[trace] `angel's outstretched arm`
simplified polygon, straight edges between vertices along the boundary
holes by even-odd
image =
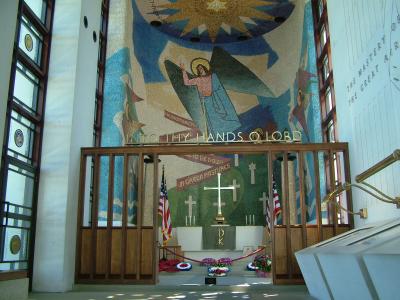
[[[193,86],[198,84],[198,81],[196,77],[191,79],[189,79],[189,77],[186,71],[185,72],[185,67],[183,63],[182,62],[179,66],[182,72],[183,80],[185,85],[188,86]]]

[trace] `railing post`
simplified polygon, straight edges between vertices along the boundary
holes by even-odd
[[[106,256],[107,262],[106,266],[106,270],[105,279],[109,279],[110,274],[111,270],[111,256],[112,238],[113,216],[113,209],[114,187],[114,171],[115,157],[112,153],[109,157],[109,164],[108,187],[108,195],[107,218],[107,235]]]
[[[334,154],[332,149],[330,149],[328,154],[329,156],[329,161],[330,183],[330,187],[329,192],[333,191],[335,188],[335,173],[336,171],[334,165]],[[333,226],[333,233],[334,237],[337,234],[338,220],[337,206],[330,202],[331,206]],[[336,152],[336,162],[337,160],[337,154]]]
[[[94,276],[96,271],[97,246],[97,240],[98,218],[98,211],[99,187],[100,159],[100,155],[96,153],[94,156],[94,161],[93,184],[93,195],[92,199],[91,222],[91,246],[92,252],[90,272],[90,279],[94,280]]]
[[[345,178],[345,182],[351,182],[351,178],[350,163],[348,146],[346,145],[345,149],[343,150],[344,164]],[[353,211],[352,198],[352,193],[351,189],[350,189],[346,191],[346,193],[347,207],[348,211]],[[353,215],[348,212],[347,214],[348,216],[348,221],[351,228],[354,228],[354,215]]]
[[[288,163],[288,152],[284,150],[283,154],[284,172],[284,180],[285,186],[283,187],[285,194],[282,200],[284,214],[284,218],[286,227],[286,240],[287,260],[287,267],[289,275],[290,280],[293,276],[293,267],[292,258],[291,235],[291,230],[290,215],[289,186]]]
[[[300,150],[298,153],[297,151],[298,157],[299,181],[300,193],[300,203],[301,213],[302,235],[302,246],[303,248],[307,247],[307,228],[306,230],[307,219],[306,215],[307,213],[307,209],[305,201],[304,188],[304,173],[303,175],[304,167],[304,156],[303,158],[304,153]]]
[[[318,151],[313,151],[313,155],[315,179],[315,186],[316,216],[317,222],[318,242],[323,241],[322,226],[321,203],[320,190],[320,183],[319,164]]]
[[[273,284],[277,283],[276,282],[276,269],[275,248],[275,218],[274,211],[273,190],[273,161],[272,159],[273,153],[270,151],[267,152],[268,162],[268,180],[269,198],[270,222],[271,231],[270,229],[271,238],[272,260],[272,268]]]
[[[124,155],[123,172],[123,192],[122,209],[122,213],[121,236],[121,253],[120,278],[122,281],[125,277],[126,269],[126,259],[127,237],[127,225],[128,205],[128,201],[127,197],[128,189],[128,177],[129,173],[128,170],[129,156],[126,152]]]
[[[85,191],[86,165],[87,156],[83,154],[83,152],[81,149],[80,166],[79,189],[78,199],[77,224],[77,231],[76,250],[75,273],[75,280],[76,282],[81,271],[82,236],[83,216],[83,210],[84,204],[83,206]]]

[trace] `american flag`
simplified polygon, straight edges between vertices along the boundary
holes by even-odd
[[[160,193],[159,205],[158,212],[160,216],[161,214],[162,220],[162,225],[161,229],[163,237],[163,245],[165,246],[167,242],[171,237],[172,228],[170,211],[168,198],[167,191],[167,187],[165,178],[164,173],[164,167],[163,167],[161,184]]]
[[[281,214],[281,208],[280,204],[279,195],[276,187],[276,183],[273,177],[272,187],[273,199],[274,208],[273,212],[274,220],[274,225],[276,225],[278,216]],[[269,205],[269,201],[267,199],[267,207],[266,222],[267,228],[269,235],[271,232],[271,221]]]

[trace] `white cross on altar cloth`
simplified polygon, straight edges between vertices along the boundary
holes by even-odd
[[[263,192],[263,195],[260,199],[259,197],[259,201],[262,201],[263,205],[263,214],[266,215],[267,213],[267,203],[268,197],[266,196],[266,192]]]
[[[221,181],[220,183],[221,173],[218,173],[218,186],[216,187],[204,187],[204,190],[218,190],[218,215],[222,215],[221,206],[221,190],[233,190],[236,188],[232,186],[225,187],[221,187]]]
[[[193,204],[194,206],[197,202],[198,201],[193,201],[192,197],[190,194],[187,201],[184,201],[184,203],[188,205],[188,214],[190,218],[193,214],[192,215],[193,208]]]
[[[232,185],[235,189],[233,191],[233,197],[232,201],[235,202],[237,202],[237,188],[240,188],[240,186],[241,185],[237,184],[236,179],[233,179],[233,181]]]
[[[240,155],[236,154],[234,156],[234,163],[235,167],[238,167],[239,165],[239,156]]]
[[[251,184],[255,184],[255,176],[256,164],[254,164],[253,162],[249,165],[249,169],[251,173]]]

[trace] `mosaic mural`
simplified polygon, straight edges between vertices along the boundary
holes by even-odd
[[[227,1],[217,0],[187,1],[179,0],[127,1],[111,2],[104,97],[102,146],[115,146],[141,142],[144,137],[152,137],[152,142],[177,141],[177,137],[190,141],[198,137],[215,139],[219,134],[230,133],[246,140],[253,131],[265,136],[275,131],[301,131],[303,143],[321,141],[318,92],[315,61],[315,52],[311,6],[309,2],[284,0],[280,1],[246,0]],[[191,210],[190,217],[195,216],[199,225],[210,224],[211,218],[205,214],[206,209],[213,206],[214,196],[204,191],[204,186],[215,185],[217,172],[223,173],[224,183],[240,185],[235,196],[230,192],[225,209],[229,216],[228,220],[231,224],[245,225],[247,215],[254,215],[256,225],[265,225],[265,211],[262,199],[268,189],[263,183],[267,177],[266,158],[261,156],[210,155],[200,156],[165,157],[162,162],[165,166],[170,198],[173,226],[186,226],[190,201],[197,201],[197,208]],[[301,171],[305,173],[308,208],[308,219],[311,223],[315,217],[314,188],[311,182],[314,172],[310,157],[306,157],[305,170],[297,170],[297,163],[293,164],[297,174]],[[121,182],[116,182],[114,208],[115,219],[120,218],[122,193]],[[100,194],[100,216],[106,218],[107,204],[106,184],[102,184]],[[130,219],[134,224],[136,195],[134,183],[130,187]],[[280,167],[274,164],[274,177],[280,186]],[[122,172],[122,162],[115,162],[116,173]],[[130,173],[135,174],[136,163],[133,158]],[[253,163],[256,167],[252,172],[249,168]],[[102,181],[107,182],[105,176],[101,176]],[[257,182],[252,184],[252,175]],[[196,19],[195,12],[201,12]]]

